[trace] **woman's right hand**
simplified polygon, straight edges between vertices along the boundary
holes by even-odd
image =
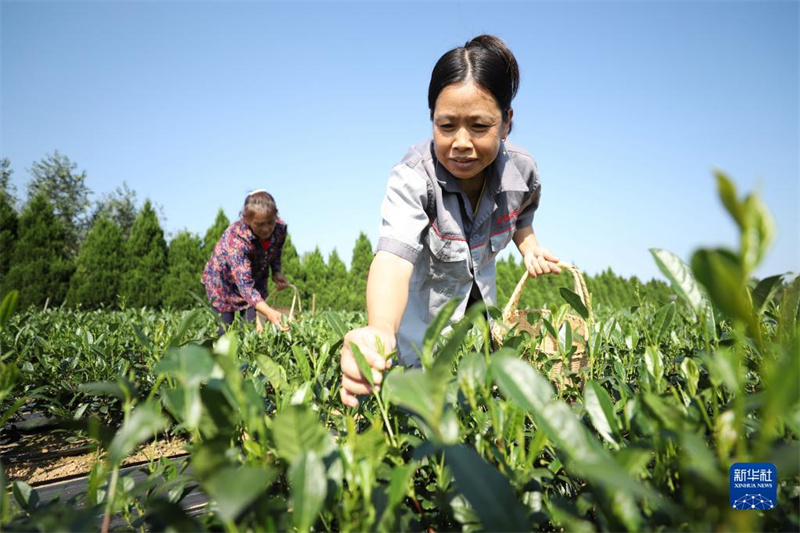
[[[340,391],[340,397],[343,404],[352,407],[357,407],[359,403],[356,395],[371,394],[373,389],[360,371],[350,345],[355,344],[365,357],[372,369],[373,382],[377,390],[383,379],[383,372],[391,367],[391,358],[383,359],[396,349],[396,337],[394,333],[374,326],[368,326],[352,330],[345,335],[341,353],[342,385]],[[383,353],[379,348],[377,338],[382,344]]]
[[[288,331],[289,327],[282,322],[282,314],[278,311],[268,306],[267,312],[264,314],[268,321],[275,325],[282,331]]]

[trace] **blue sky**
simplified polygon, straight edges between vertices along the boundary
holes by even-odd
[[[661,278],[647,249],[666,248],[687,259],[698,246],[736,245],[737,232],[717,199],[712,169],[721,168],[733,177],[741,193],[758,188],[777,221],[779,236],[759,275],[800,270],[800,155],[798,2],[380,2],[305,2],[1,1],[0,11],[0,157],[10,158],[19,197],[24,195],[32,163],[57,149],[85,170],[95,199],[124,183],[162,207],[167,234],[186,229],[203,235],[220,207],[234,220],[249,189],[266,188],[273,193],[299,252],[336,249],[348,264],[355,240],[362,229],[376,244],[381,202],[390,170],[411,146],[431,135],[426,96],[430,71],[441,54],[480,33],[494,33],[507,41],[520,63],[522,82],[515,103],[513,141],[527,148],[539,163],[544,194],[533,224],[542,245],[591,274],[610,266],[620,274]]]

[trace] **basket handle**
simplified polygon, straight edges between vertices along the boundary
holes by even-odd
[[[591,298],[582,275],[576,266],[566,263],[560,262],[556,265],[563,270],[567,270],[572,274],[574,283],[574,290],[588,310],[589,314],[589,321],[592,321]],[[511,316],[517,309],[522,292],[525,285],[530,276],[526,268],[520,280],[514,290],[503,312],[502,319],[504,323],[509,323]]]
[[[302,312],[302,308],[301,301],[299,297],[299,292],[296,286],[292,284],[288,284],[288,287],[293,289],[294,292],[288,318],[290,320],[294,319],[293,318],[295,306],[297,303],[298,312]],[[269,300],[272,296],[278,293],[281,289],[276,288],[265,298],[265,302]]]

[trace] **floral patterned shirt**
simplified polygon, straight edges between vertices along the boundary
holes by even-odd
[[[287,224],[279,217],[266,248],[243,219],[236,221],[227,228],[217,243],[212,255],[206,264],[202,278],[207,294],[213,308],[220,312],[231,312],[253,307],[266,298],[270,268],[273,274],[281,272],[281,255],[287,232]]]

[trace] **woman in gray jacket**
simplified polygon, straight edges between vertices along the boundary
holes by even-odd
[[[371,388],[356,364],[349,343],[356,343],[372,367],[374,383],[379,387],[383,373],[392,363],[384,360],[377,347],[381,343],[385,354],[397,349],[401,365],[419,366],[418,354],[427,325],[452,298],[460,302],[451,320],[459,320],[472,302],[496,303],[495,256],[513,239],[531,276],[560,272],[557,258],[539,245],[531,225],[540,199],[540,183],[536,161],[523,149],[505,141],[512,128],[512,102],[519,84],[519,70],[513,54],[499,38],[484,34],[443,55],[434,67],[429,87],[428,101],[433,128],[433,138],[414,147],[392,171],[381,211],[383,219],[376,253],[370,269],[367,287],[368,326],[350,331],[345,337],[341,355],[342,380],[341,399],[345,405],[358,406],[356,395],[370,393]]]

